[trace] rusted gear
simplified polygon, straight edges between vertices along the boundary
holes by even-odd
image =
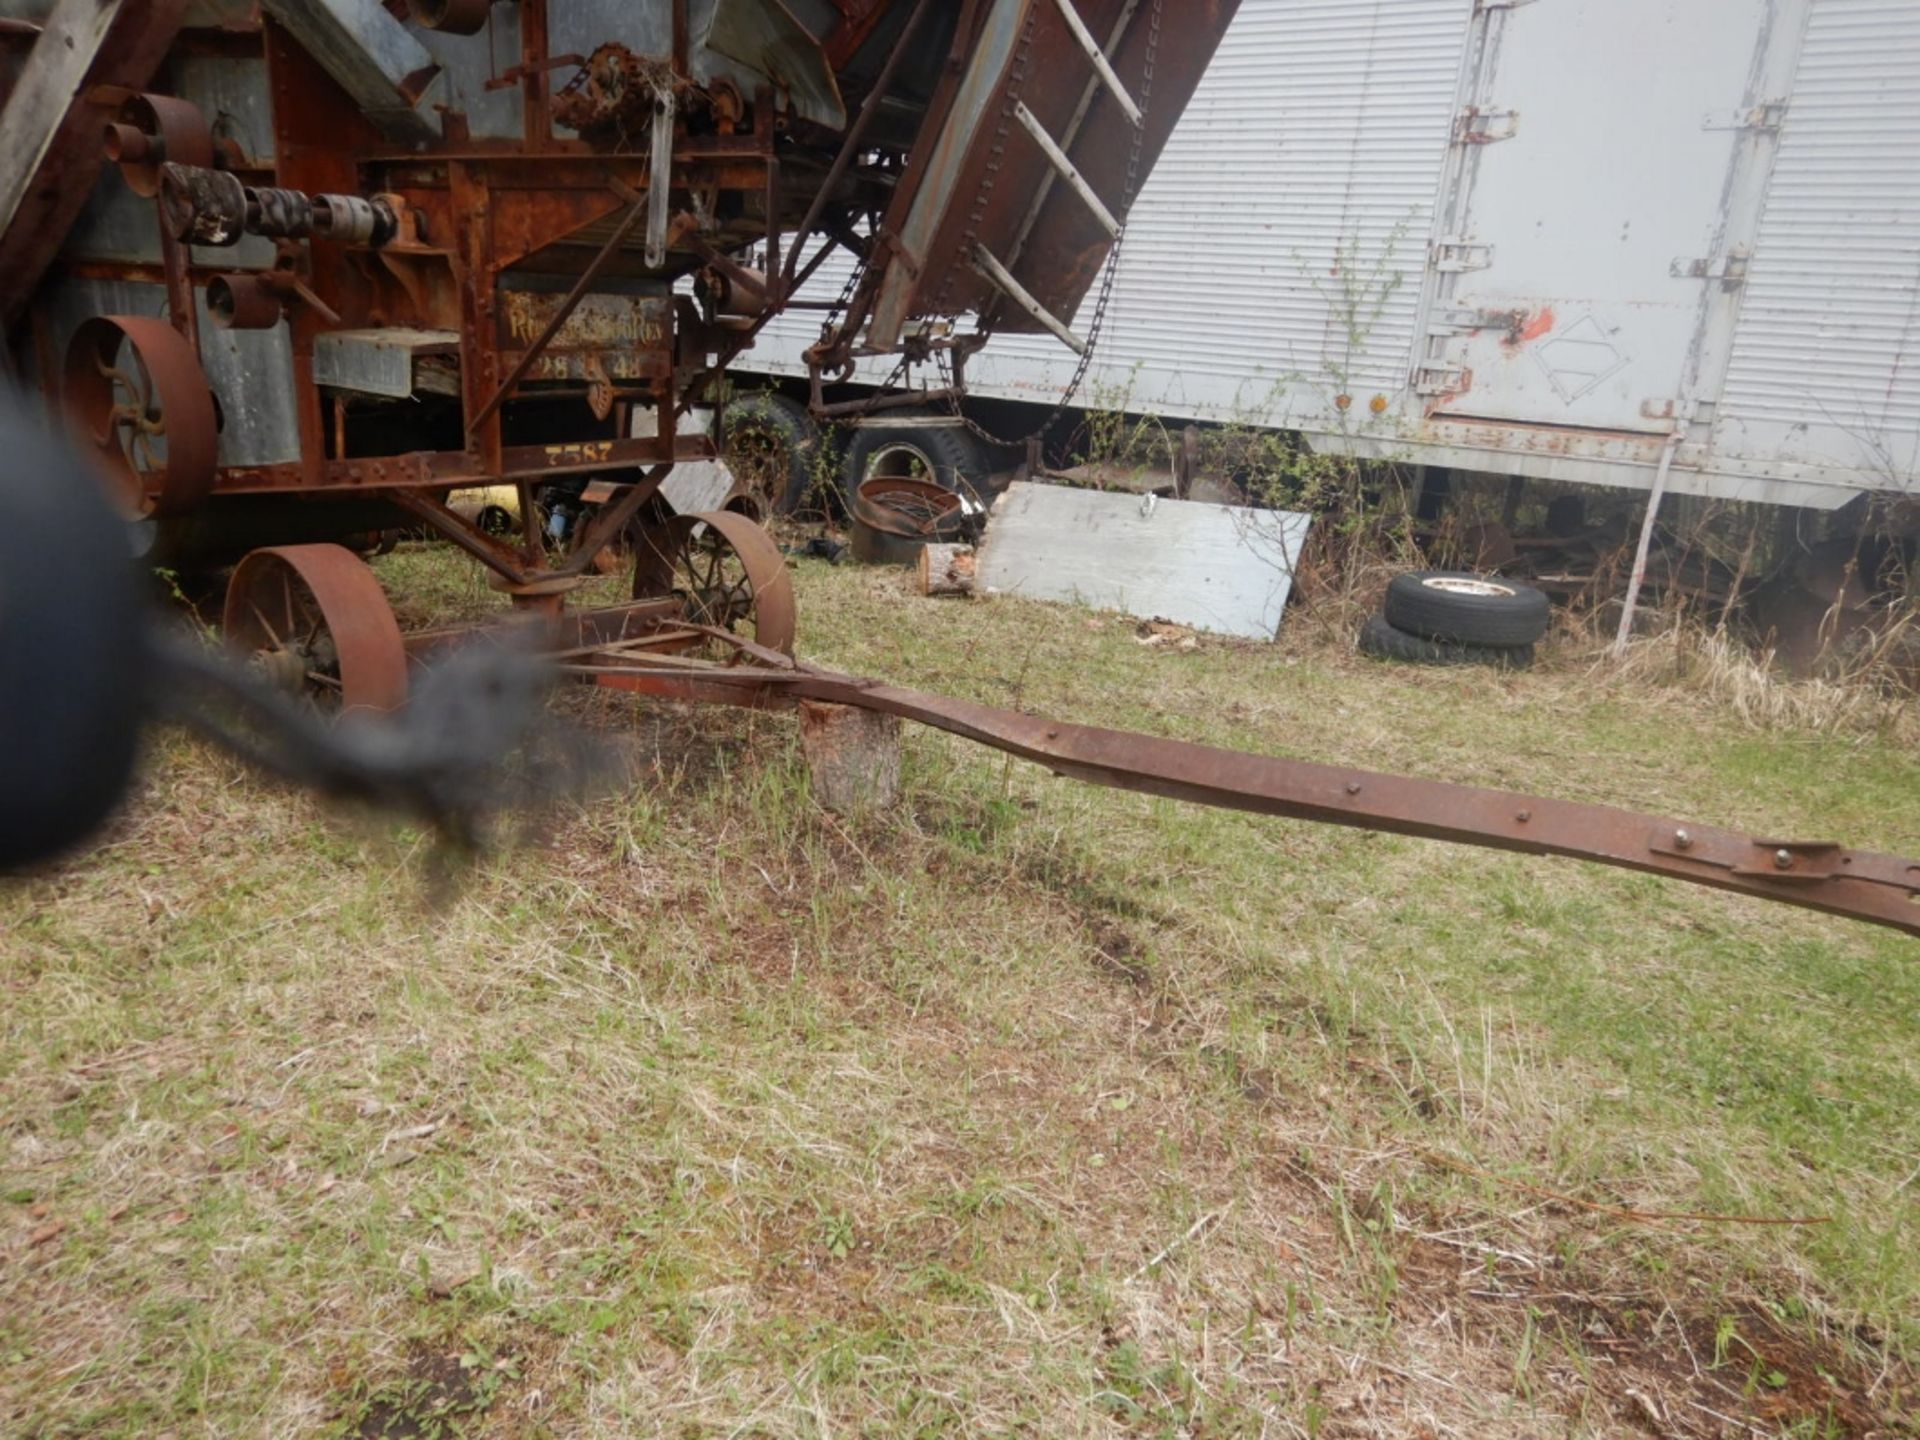
[[[552,96],[552,112],[555,123],[583,134],[611,131],[630,137],[640,135],[652,125],[658,96],[671,93],[676,79],[670,66],[636,53],[616,42],[608,42],[595,49],[573,78]]]
[[[218,428],[213,399],[193,347],[166,322],[153,317],[101,316],[83,322],[69,342],[63,374],[64,399],[71,416],[113,482],[122,508],[133,516],[178,514],[200,505],[212,487],[217,464]]]
[[[163,95],[135,94],[122,105],[118,121],[105,129],[105,152],[109,160],[119,164],[127,184],[135,193],[149,198],[159,194],[163,164],[170,163],[206,168],[214,166],[214,141],[205,116],[193,102]]]
[[[367,565],[345,547],[333,544],[309,544],[265,548],[249,553],[234,570],[225,599],[223,628],[227,644],[250,656],[260,671],[328,711],[395,711],[407,697],[407,659],[399,628],[379,582]]]
[[[634,543],[636,561],[633,594],[637,600],[671,595],[683,601],[689,623],[735,631],[752,622],[754,641],[761,647],[791,655],[796,627],[796,602],[785,559],[768,533],[746,516],[726,510],[670,516],[642,530]]]

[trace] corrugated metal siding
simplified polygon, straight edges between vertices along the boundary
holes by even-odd
[[[1882,453],[1913,482],[1912,467],[1920,454],[1920,7],[1911,0],[1815,0],[1748,277],[1722,406],[1715,449],[1724,455],[1874,468]]]
[[[1400,393],[1406,384],[1434,197],[1448,139],[1460,59],[1471,10],[1468,0],[1245,0],[1136,205],[1105,329],[1084,396],[1112,403],[1122,395],[1179,414],[1273,420],[1325,411],[1333,391]],[[977,392],[1036,400],[1056,395],[1073,368],[1071,352],[1047,337],[1001,336],[968,369]],[[779,321],[745,365],[790,370],[817,333],[818,316],[795,314]],[[822,274],[808,294],[831,298],[841,278]],[[1075,325],[1084,333],[1091,319],[1091,296]],[[1167,3],[1167,24],[1178,24],[1178,4]]]

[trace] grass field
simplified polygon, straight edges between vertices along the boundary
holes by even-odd
[[[328,812],[179,737],[158,739],[138,801],[95,850],[0,891],[0,1433],[9,1436],[449,1435],[516,1436],[1905,1436],[1920,1433],[1920,948],[1895,933],[1616,871],[1220,812],[1079,786],[941,735],[908,732],[906,797],[897,812],[842,821],[811,804],[791,719],[570,694],[559,709],[617,744],[633,778],[444,886],[421,835]],[[923,601],[889,571],[799,569],[803,653],[846,669],[1069,718],[1920,854],[1920,762],[1911,729],[1754,728],[1699,690],[1615,681],[1563,647],[1532,675],[1421,671],[1366,663],[1304,621],[1278,645],[1143,646],[1130,622],[1039,605]],[[408,548],[381,563],[410,623],[484,609],[494,597],[448,554]],[[1650,1211],[1822,1223],[1651,1219]]]

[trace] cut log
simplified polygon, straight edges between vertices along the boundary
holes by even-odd
[[[975,559],[973,547],[959,544],[928,544],[922,548],[919,558],[919,578],[923,594],[930,596],[951,595],[970,596],[975,593]]]
[[[895,716],[828,702],[802,700],[799,705],[802,747],[809,769],[812,792],[821,807],[847,816],[892,806],[898,798],[901,766],[901,721]]]

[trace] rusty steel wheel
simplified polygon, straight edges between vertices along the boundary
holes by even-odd
[[[392,711],[403,705],[407,692],[407,659],[396,620],[375,575],[353,552],[333,543],[269,547],[251,552],[236,567],[226,593],[223,626],[227,643],[249,656],[260,671],[289,691],[306,696],[324,710]]]
[[[763,647],[792,654],[796,609],[791,579],[777,545],[758,524],[738,513],[722,511],[670,516],[641,531],[634,542],[636,562],[633,595],[637,600],[671,595],[683,601],[688,622],[743,633],[750,622],[754,641]]]
[[[217,463],[218,427],[213,399],[192,346],[165,322],[151,317],[103,316],[85,321],[74,333],[67,350],[63,379],[66,407],[115,486],[121,507],[134,516],[177,514],[200,505],[213,485]]]

